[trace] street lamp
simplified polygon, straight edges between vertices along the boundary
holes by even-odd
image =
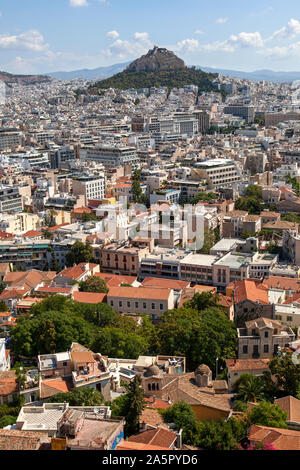
[[[218,371],[218,362],[219,358],[217,356],[216,361],[216,377],[217,379]]]

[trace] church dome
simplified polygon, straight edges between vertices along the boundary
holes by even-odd
[[[148,367],[145,372],[144,375],[145,377],[149,377],[156,376],[160,375],[160,370],[157,365],[153,365],[149,367]]]
[[[209,367],[207,365],[203,364],[201,365],[199,365],[195,371],[195,375],[209,375],[211,371]]]

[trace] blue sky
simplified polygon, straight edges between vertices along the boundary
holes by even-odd
[[[93,68],[133,60],[148,51],[154,44],[171,49],[189,64],[249,71],[260,69],[268,69],[288,71],[300,70],[300,0],[294,0],[215,0],[211,2],[200,0],[0,0],[0,70],[18,73],[44,73],[60,70],[71,70],[81,68]]]

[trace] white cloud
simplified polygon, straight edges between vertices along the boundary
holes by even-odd
[[[205,31],[203,31],[199,29],[198,29],[196,30],[195,30],[194,34],[200,35],[205,33],[203,32]]]
[[[139,41],[148,41],[149,39],[149,34],[147,32],[143,32],[141,33],[137,32],[133,35],[134,39],[135,39]]]
[[[279,59],[287,58],[291,57],[291,56],[300,58],[300,41],[297,42],[292,44],[290,44],[287,46],[277,46],[271,47],[258,51],[259,54],[270,57],[281,58]]]
[[[88,6],[88,4],[87,0],[69,0],[70,6],[73,7],[79,7]]]
[[[300,23],[298,20],[291,18],[287,25],[276,31],[273,34],[268,40],[269,41],[276,39],[291,39],[300,34]]]
[[[200,46],[200,50],[208,52],[222,51],[225,52],[233,52],[240,47],[245,48],[251,47],[256,48],[260,48],[264,46],[264,42],[259,32],[251,33],[242,32],[236,35],[231,35],[228,40],[222,41],[215,41],[215,42]]]
[[[173,49],[176,51],[186,52],[187,53],[196,51],[199,47],[199,41],[195,39],[191,39],[187,38],[177,43],[176,47]]]
[[[106,38],[112,39],[114,40],[119,38],[119,33],[115,30],[111,30],[113,31],[109,31],[106,36],[108,37]]]
[[[123,40],[119,38],[114,41],[109,47],[108,49],[102,51],[103,54],[110,57],[114,56],[114,57],[122,59],[132,57],[138,57],[138,56],[146,53],[153,45],[149,38],[149,34],[146,32],[135,32],[131,40]]]
[[[216,21],[218,24],[222,24],[226,23],[229,19],[228,17],[221,17],[216,20]]]
[[[37,52],[43,51],[49,48],[49,45],[45,43],[42,35],[39,31],[35,30],[30,30],[25,32],[18,35],[0,35],[0,49],[21,50],[29,50]]]

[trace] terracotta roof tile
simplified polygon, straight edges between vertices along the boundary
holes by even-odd
[[[275,428],[255,425],[251,425],[249,433],[249,438],[251,442],[262,442],[266,444],[270,444],[277,450],[300,450],[300,431],[289,430],[287,429]]]
[[[93,304],[103,303],[106,298],[107,294],[103,293],[96,293],[78,292],[74,292],[72,297],[74,298],[72,299],[80,303]]]
[[[143,280],[142,286],[147,287],[158,287],[162,288],[162,287],[176,290],[180,290],[189,287],[190,283],[191,282],[185,281],[168,279],[156,278],[152,277],[148,277]]]
[[[170,295],[170,289],[164,288],[158,288],[136,287],[138,288],[132,287],[112,287],[109,291],[108,298],[115,297],[130,298],[134,299],[167,300]]]
[[[45,434],[36,432],[17,430],[10,430],[0,429],[0,450],[37,450],[45,440]]]
[[[231,371],[256,370],[267,370],[268,368],[269,359],[228,359],[227,358],[226,363],[227,368]]]

